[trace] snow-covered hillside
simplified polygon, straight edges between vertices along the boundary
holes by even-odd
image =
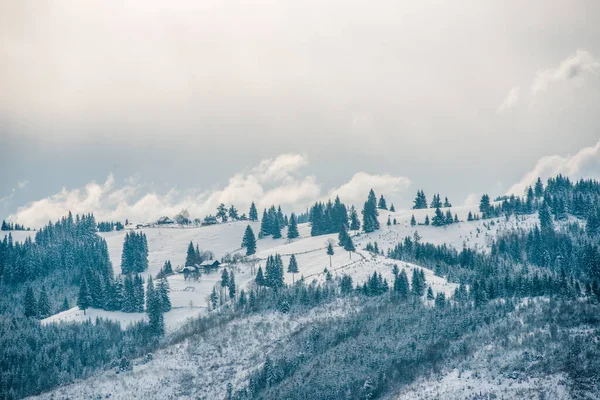
[[[379,218],[381,229],[369,234],[352,232],[357,252],[350,255],[337,245],[337,234],[310,237],[310,224],[299,224],[300,238],[294,240],[266,238],[257,241],[257,266],[263,266],[268,255],[281,254],[286,267],[292,254],[296,255],[300,272],[293,277],[289,272],[285,274],[286,284],[302,277],[309,282],[313,280],[321,283],[326,277],[325,269],[329,269],[334,277],[349,273],[355,283],[362,283],[376,271],[389,281],[393,280],[392,268],[395,263],[410,275],[415,265],[372,254],[363,250],[367,243],[377,241],[379,248],[385,251],[394,246],[405,237],[418,232],[424,242],[439,244],[445,243],[460,249],[464,244],[475,249],[485,251],[491,239],[499,232],[520,226],[524,227],[534,224],[537,220],[535,216],[492,219],[481,221],[464,221],[470,212],[477,213],[477,207],[455,207],[450,210],[464,222],[441,227],[420,225],[410,226],[411,215],[421,224],[426,215],[433,216],[433,209],[393,211],[380,210]],[[202,227],[151,227],[137,230],[145,233],[148,242],[149,254],[148,274],[157,275],[166,260],[171,260],[174,268],[184,264],[188,244],[191,240],[202,249],[212,251],[218,259],[229,253],[244,252],[240,246],[244,230],[249,223],[257,234],[261,223],[240,221]],[[207,310],[208,297],[214,286],[219,284],[220,272],[202,275],[198,281],[185,281],[183,275],[176,274],[168,278],[173,309],[165,315],[167,331],[173,331],[183,324],[187,319]],[[102,317],[121,322],[123,327],[147,317],[142,313],[127,313],[90,309],[86,315],[76,307],[44,319],[43,324],[65,321],[84,321],[90,318]],[[107,241],[111,261],[116,274],[120,273],[121,255],[126,231],[100,233]],[[444,291],[448,296],[454,291],[456,285],[434,275],[432,271],[425,269],[426,277],[434,292]],[[238,264],[234,269],[238,289],[246,288],[254,282],[250,264]],[[335,254],[330,258],[326,253],[327,241],[333,241]],[[392,222],[396,218],[396,225],[387,226],[388,216]]]
[[[339,299],[333,303],[315,308],[304,314],[283,314],[276,312],[252,315],[232,321],[223,327],[216,327],[201,335],[194,336],[181,343],[159,351],[153,355],[153,360],[144,364],[140,359],[135,363],[133,371],[117,373],[115,368],[103,372],[89,379],[72,384],[33,398],[42,399],[92,399],[109,398],[117,400],[142,399],[219,399],[224,397],[227,383],[231,383],[235,391],[247,383],[246,379],[251,372],[262,365],[268,353],[286,341],[295,333],[316,321],[342,317],[357,310],[359,306],[355,301],[348,299]]]

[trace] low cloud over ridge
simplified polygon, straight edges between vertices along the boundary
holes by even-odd
[[[223,188],[198,192],[187,191],[183,193],[174,188],[162,195],[153,191],[144,192],[144,186],[130,179],[122,186],[118,188],[111,173],[104,183],[91,182],[80,188],[69,189],[64,188],[59,192],[21,207],[13,214],[9,216],[9,220],[33,227],[39,227],[64,215],[70,210],[74,213],[86,213],[93,212],[98,220],[113,220],[150,221],[164,215],[173,216],[183,209],[187,209],[193,217],[203,217],[209,214],[214,214],[218,204],[223,203],[227,205],[234,204],[241,212],[246,213],[251,202],[255,201],[260,210],[272,204],[280,204],[290,211],[302,211],[313,202],[337,195],[346,203],[360,205],[365,199],[371,187],[378,193],[393,198],[402,194],[410,186],[410,181],[407,177],[387,175],[373,175],[363,172],[356,172],[348,182],[324,192],[314,176],[305,176],[299,173],[299,169],[308,164],[307,156],[298,154],[283,154],[277,157],[263,160],[256,166],[245,172],[236,173]]]
[[[562,156],[556,155],[545,156],[539,159],[533,169],[525,174],[519,182],[510,187],[506,194],[523,195],[528,186],[534,184],[538,177],[541,177],[544,182],[550,177],[561,174],[575,180],[581,178],[600,178],[600,140],[593,146],[585,147],[581,149],[573,155]]]

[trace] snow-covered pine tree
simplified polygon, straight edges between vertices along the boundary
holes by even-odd
[[[233,271],[232,269],[229,275],[228,284],[229,297],[233,300],[235,300],[236,294],[236,289],[235,276]]]
[[[413,209],[423,209],[427,208],[427,200],[424,191],[420,190],[419,190],[414,201]]]
[[[194,266],[197,262],[196,252],[192,241],[191,240],[188,246],[185,263],[184,267],[185,266]]]
[[[289,220],[289,224],[287,234],[287,238],[290,239],[294,239],[299,237],[296,214],[292,213]]]
[[[360,223],[356,210],[354,206],[351,206],[350,213],[350,230],[355,231],[359,230],[360,228]]]
[[[248,225],[245,231],[242,242],[242,247],[246,248],[246,256],[248,256],[252,255],[256,253],[256,239],[254,235],[254,233],[250,225]]]
[[[296,258],[294,254],[292,254],[290,258],[290,259],[287,272],[290,273],[292,273],[293,277],[293,283],[295,283],[295,273],[299,273],[298,265],[297,262]]]
[[[145,294],[146,310],[149,311],[151,307],[151,306],[150,302],[154,300],[155,293],[155,289],[152,277],[153,276],[149,275],[148,278],[146,286],[146,296]]]
[[[160,336],[164,334],[164,328],[165,330],[163,312],[162,312],[160,299],[155,290],[154,285],[149,282],[148,289],[148,304],[147,311],[149,322],[149,327],[152,334],[156,336]]]
[[[41,319],[45,318],[51,315],[51,307],[47,292],[45,286],[42,286],[42,288],[39,296],[38,305],[38,314]]]
[[[252,202],[249,211],[249,220],[255,222],[253,221],[258,221],[258,215],[256,206],[254,202]]]
[[[24,302],[24,313],[25,317],[30,318],[36,318],[38,315],[38,305],[34,295],[33,290],[30,285],[28,286],[25,293]]]
[[[380,228],[378,220],[377,202],[375,194],[372,188],[369,193],[368,198],[364,205],[362,213],[363,213],[363,224],[362,224],[364,232],[369,233],[374,231]]]
[[[78,297],[77,304],[80,309],[84,311],[84,315],[86,315],[86,310],[92,305],[92,300],[90,290],[85,276],[83,276],[80,283],[79,295]]]
[[[381,195],[378,204],[378,208],[383,210],[387,210],[387,204],[385,199],[383,195]]]
[[[217,210],[216,217],[221,219],[222,222],[227,222],[228,219],[227,214],[227,210],[226,206],[222,203],[217,207]]]
[[[327,251],[326,250],[328,256],[329,254],[330,262],[330,269],[332,266],[332,256],[334,255],[334,251],[333,246],[331,241],[328,242]]]

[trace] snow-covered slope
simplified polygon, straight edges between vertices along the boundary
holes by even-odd
[[[266,238],[257,241],[258,266],[263,266],[267,257],[277,253],[281,254],[286,267],[292,254],[296,255],[300,272],[294,276],[286,272],[285,279],[288,284],[302,277],[308,282],[314,280],[321,282],[325,280],[325,270],[329,269],[334,277],[349,273],[355,283],[362,283],[376,271],[389,281],[393,278],[392,268],[395,263],[410,275],[415,265],[388,259],[362,250],[368,242],[378,241],[379,248],[385,250],[394,246],[406,236],[413,236],[417,231],[424,241],[436,244],[446,243],[459,249],[465,244],[470,247],[485,251],[492,237],[503,230],[512,229],[516,226],[527,226],[536,222],[535,216],[506,219],[498,218],[491,220],[462,222],[442,227],[420,225],[410,226],[410,219],[413,214],[418,221],[423,221],[426,215],[432,216],[432,209],[391,212],[380,209],[380,230],[368,234],[353,232],[357,252],[350,257],[337,243],[337,234],[311,237],[309,224],[299,224],[300,238],[294,240]],[[184,264],[188,244],[191,240],[203,250],[211,250],[217,259],[228,253],[243,252],[240,246],[245,228],[249,223],[257,234],[261,223],[240,221],[204,227],[155,227],[140,229],[147,236],[149,252],[149,265],[148,274],[156,275],[168,258],[175,268]],[[176,274],[168,278],[170,287],[173,310],[165,314],[167,331],[174,331],[189,318],[206,311],[209,296],[214,286],[219,284],[220,272],[215,273],[202,275],[198,281],[185,281],[183,275]],[[102,317],[122,322],[123,328],[130,323],[145,318],[144,313],[132,314],[89,309],[86,316],[77,307],[44,319],[43,324],[64,321],[83,321],[89,318]],[[120,273],[121,252],[126,231],[101,233],[106,240],[115,273]],[[238,289],[246,288],[254,282],[250,264],[238,264],[234,269]],[[442,291],[449,295],[454,291],[456,285],[434,275],[432,271],[425,270],[426,277],[434,292]],[[450,210],[464,220],[469,212],[477,212],[477,207],[455,207]],[[335,254],[330,258],[326,253],[327,241],[333,241]],[[396,219],[397,225],[386,226],[388,215],[392,221]]]
[[[152,361],[144,364],[137,360],[132,371],[117,374],[115,369],[108,370],[93,377],[36,397],[38,399],[138,399],[219,399],[224,398],[227,383],[232,383],[234,391],[245,385],[250,372],[261,366],[269,352],[291,337],[294,333],[308,326],[315,321],[332,318],[338,318],[357,310],[358,305],[351,299],[339,299],[332,303],[315,308],[305,314],[284,314],[273,312],[249,316],[235,320],[222,327],[216,327],[201,335],[194,336],[177,345],[171,346],[154,354]]]

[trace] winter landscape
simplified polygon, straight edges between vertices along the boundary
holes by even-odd
[[[600,43],[600,1],[528,1],[282,0],[74,1],[0,2],[0,400],[34,399],[195,400],[381,400],[600,399]]]

